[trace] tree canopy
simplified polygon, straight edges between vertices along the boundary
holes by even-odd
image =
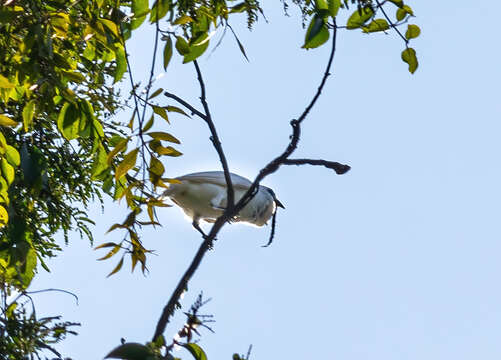
[[[110,224],[110,231],[123,231],[123,241],[101,243],[96,248],[107,250],[100,260],[120,257],[111,275],[121,270],[125,257],[130,257],[133,271],[138,263],[145,272],[148,252],[141,237],[141,227],[158,225],[155,208],[167,206],[158,197],[158,192],[176,181],[165,171],[164,160],[183,155],[174,147],[181,142],[174,135],[157,129],[159,122],[169,122],[169,113],[199,117],[208,124],[224,170],[229,170],[205,96],[205,84],[196,60],[210,48],[218,49],[213,37],[219,30],[231,33],[243,56],[248,57],[231,24],[235,16],[245,16],[249,30],[265,15],[258,1],[194,0],[185,1],[157,0],[151,6],[147,0],[119,1],[7,0],[0,9],[0,223],[0,291],[2,295],[0,322],[0,352],[10,359],[29,357],[48,351],[59,357],[55,344],[74,332],[77,324],[56,318],[37,318],[28,288],[40,267],[48,270],[45,260],[61,253],[61,247],[53,236],[62,230],[67,240],[70,231],[76,231],[93,243],[92,220],[87,213],[87,205],[108,196],[117,201],[123,198],[130,211],[122,223]],[[404,46],[401,57],[413,74],[418,66],[415,50],[409,42],[420,34],[419,26],[409,23],[415,13],[403,0],[370,1],[308,0],[283,1],[279,3],[286,15],[290,6],[299,6],[305,31],[304,43],[297,45],[307,50],[322,46],[333,40],[331,57],[319,91],[301,117],[292,123],[293,131],[290,147],[268,165],[255,180],[254,186],[282,164],[309,164],[326,166],[342,174],[341,165],[333,162],[315,163],[289,158],[299,140],[300,124],[314,105],[327,78],[334,51],[336,31],[356,30],[366,33],[393,31],[402,39]],[[201,88],[201,110],[185,101],[174,92],[153,88],[155,62],[160,61],[167,69],[173,56],[181,56],[184,63],[193,63]],[[181,282],[170,301],[151,342],[146,345],[127,343],[112,351],[108,356],[129,359],[166,357],[173,344],[166,344],[162,334],[195,267],[189,277]],[[130,34],[148,23],[156,29],[150,76],[141,92],[139,82],[129,70],[135,55],[126,51]],[[186,327],[180,331],[180,336],[189,340],[182,345],[197,359],[206,358],[200,346],[189,341],[192,325],[201,322],[196,313],[203,302],[200,298],[191,310]],[[229,186],[230,209],[207,236],[202,250],[206,251],[219,230],[245,203],[233,203],[233,189]],[[130,81],[132,89],[129,100],[119,93],[115,84],[120,81]],[[132,103],[129,123],[125,124],[115,121],[116,113],[125,109]],[[346,12],[346,23],[341,25],[338,20],[341,12]],[[164,105],[167,98],[176,101],[178,106]],[[26,305],[26,298],[31,300],[32,310]]]

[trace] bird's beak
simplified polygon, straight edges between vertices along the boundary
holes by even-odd
[[[281,208],[285,209],[285,207],[279,200],[275,198],[274,200],[277,207],[281,207]]]

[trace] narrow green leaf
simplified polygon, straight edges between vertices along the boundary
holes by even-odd
[[[365,8],[355,10],[349,18],[347,22],[347,29],[356,29],[362,27],[374,14],[373,10],[369,7],[363,7]]]
[[[148,122],[144,125],[143,130],[142,128],[143,133],[149,130],[154,124],[154,114],[152,114]]]
[[[117,245],[119,245],[113,242],[107,242],[95,247],[94,250],[101,249],[99,248],[113,247]]]
[[[173,52],[172,45],[172,40],[170,36],[169,36],[166,41],[166,43],[164,49],[163,58],[163,62],[164,70],[166,70],[170,61],[172,57]]]
[[[396,6],[401,7],[405,4],[404,3],[403,0],[388,0],[391,2],[395,4]]]
[[[325,19],[317,15],[315,15],[312,19],[307,30],[305,38],[305,42],[302,47],[306,49],[315,48],[319,47],[326,42],[329,38],[329,32],[326,24]]]
[[[152,106],[154,113],[155,113],[160,116],[164,119],[170,124],[169,119],[165,108],[158,106],[154,106],[154,105]]]
[[[114,274],[118,272],[121,268],[123,265],[124,259],[123,255],[121,259],[119,262],[116,266],[107,276],[108,277],[109,277]]]
[[[150,161],[150,165],[148,170],[152,173],[158,176],[162,176],[165,171],[164,165],[163,165],[161,161],[156,158],[152,156]]]
[[[194,343],[183,344],[182,346],[187,349],[196,360],[207,360],[207,357],[205,353],[200,346]]]
[[[115,178],[118,179],[124,175],[131,169],[133,168],[136,163],[137,157],[139,151],[138,147],[127,154],[122,161],[117,167],[115,171]]]
[[[191,118],[186,112],[179,108],[175,106],[166,106],[165,109],[169,112],[174,112],[179,113]]]
[[[149,99],[151,99],[157,96],[162,93],[163,89],[164,88],[160,88],[156,90],[149,96]]]
[[[415,50],[412,48],[407,48],[402,52],[401,56],[403,61],[407,63],[409,66],[409,71],[410,73],[414,73],[418,67],[418,61],[417,59]]]
[[[8,127],[16,126],[18,123],[10,118],[11,117],[5,116],[7,115],[0,114],[0,126],[10,126]]]
[[[156,140],[162,140],[178,144],[180,144],[180,141],[172,135],[168,133],[162,132],[151,132],[146,134]]]
[[[118,45],[115,47],[116,63],[116,67],[114,77],[114,83],[122,79],[124,73],[126,72],[127,68],[127,62],[126,55],[124,49],[122,45]]]
[[[106,255],[98,259],[96,259],[100,261],[105,260],[112,257],[113,256],[120,250],[121,246],[120,244],[116,244]]]
[[[408,40],[415,38],[417,38],[420,34],[421,30],[420,30],[419,26],[412,24],[408,24],[408,27],[405,36]]]
[[[130,138],[127,138],[120,140],[113,149],[113,150],[108,153],[107,157],[107,161],[106,161],[108,165],[111,165],[112,161],[113,158],[120,152],[125,149],[127,145]]]
[[[23,114],[23,127],[25,132],[28,132],[31,127],[32,127],[34,114],[35,110],[35,102],[36,101],[32,100],[27,103],[23,109],[22,116]]]
[[[0,206],[0,227],[3,226],[5,226],[8,222],[9,217],[7,212],[5,208],[2,206]]]

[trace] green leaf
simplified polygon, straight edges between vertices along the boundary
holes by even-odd
[[[395,4],[396,6],[401,7],[405,4],[404,3],[403,0],[388,0],[391,2]]]
[[[113,247],[117,245],[116,243],[112,242],[107,242],[95,247],[94,250],[101,249],[99,248]]]
[[[110,167],[107,163],[107,156],[106,152],[104,148],[101,144],[99,144],[97,152],[94,157],[93,165],[91,171],[91,179],[95,179],[104,171]]]
[[[108,165],[111,165],[113,158],[120,152],[125,149],[127,145],[130,138],[125,138],[121,140],[120,140],[113,149],[113,150],[108,153],[106,162],[107,162]]]
[[[160,88],[158,89],[152,93],[149,97],[149,99],[151,99],[157,96],[162,93],[163,89],[164,88]]]
[[[31,100],[24,106],[22,114],[23,116],[23,123],[24,131],[27,133],[32,126],[35,109],[35,101]]]
[[[131,21],[131,26],[132,30],[133,30],[139,27],[144,21],[148,12],[149,12],[149,7],[148,0],[132,0],[132,4],[131,9],[134,15]]]
[[[207,357],[205,353],[200,346],[194,343],[183,344],[182,346],[187,349],[196,360],[207,360]]]
[[[1,227],[5,226],[8,222],[9,217],[7,212],[5,208],[2,206],[0,206],[0,227]]]
[[[118,179],[122,176],[124,175],[131,169],[135,166],[139,150],[138,147],[127,154],[122,161],[117,167],[115,171],[115,178]]]
[[[0,75],[0,88],[14,88],[16,85],[10,82],[7,78],[2,75]]]
[[[66,140],[71,140],[77,138],[79,134],[79,130],[80,112],[78,108],[73,104],[67,101],[63,106],[59,114],[57,124],[59,130]]]
[[[320,46],[326,42],[329,38],[329,32],[326,25],[325,19],[317,15],[315,15],[312,19],[307,30],[305,38],[305,42],[302,47],[306,49],[315,48]]]
[[[164,119],[169,123],[170,123],[168,117],[167,113],[165,108],[153,105],[152,107],[154,112],[155,113],[160,116]]]
[[[116,67],[114,77],[114,83],[122,79],[124,73],[126,72],[127,68],[127,62],[126,55],[124,49],[122,45],[118,45],[115,47],[116,63]]]
[[[5,115],[1,114],[0,115],[0,126],[11,126],[9,127],[15,126],[18,124],[17,122],[13,120],[9,117]]]
[[[16,167],[20,165],[20,155],[16,148],[12,147],[14,146],[7,145],[6,147],[6,151],[5,155],[7,160],[11,165],[16,166]]]
[[[100,261],[105,260],[112,257],[113,256],[121,249],[121,245],[120,244],[116,244],[107,254],[102,257],[98,259],[96,259]]]
[[[152,114],[149,120],[144,126],[142,130],[144,132],[148,131],[154,124],[154,114]]]
[[[420,30],[419,26],[412,24],[408,24],[408,27],[405,36],[408,40],[415,38],[417,38],[420,34],[421,30]]]
[[[316,7],[316,9],[320,10],[327,9],[328,9],[328,4],[326,0],[317,0],[315,1]]]
[[[8,184],[9,185],[14,181],[15,173],[14,167],[8,163],[8,161],[4,158],[3,157],[0,161],[0,165],[3,177],[4,177]]]
[[[152,156],[150,161],[150,165],[148,170],[152,173],[158,176],[162,176],[165,171],[164,165],[163,165],[161,161],[156,158]]]
[[[183,25],[192,22],[193,20],[194,19],[187,15],[183,15],[177,19],[173,22],[173,25]]]
[[[414,15],[413,10],[407,5],[403,5],[403,6],[396,10],[396,18],[398,21],[402,21],[406,16],[408,14],[412,16]]]
[[[374,20],[370,22],[368,26],[362,28],[364,33],[370,33],[375,32],[384,31],[389,29],[389,25],[387,21],[387,20],[381,18],[379,19],[374,19]]]
[[[125,343],[112,350],[105,358],[112,358],[128,360],[144,360],[157,359],[152,351],[147,346],[137,343]]]
[[[116,267],[106,276],[109,277],[114,274],[118,272],[121,268],[123,266],[124,258],[125,257],[122,257],[118,264],[117,263]]]
[[[175,46],[179,53],[179,54],[183,56],[189,53],[190,52],[190,48],[188,44],[185,39],[179,36],[176,37],[176,42]]]
[[[407,63],[409,66],[409,71],[410,73],[414,73],[418,67],[418,61],[417,59],[415,50],[412,48],[407,48],[402,52],[401,56],[403,61]]]
[[[179,108],[175,106],[166,106],[165,109],[169,112],[174,112],[182,114],[188,117],[190,117],[186,112]]]
[[[167,0],[156,0],[152,8],[151,7],[150,18],[150,23],[154,23],[163,18],[166,14],[169,9],[169,1]]]
[[[172,45],[172,40],[170,36],[169,36],[166,41],[163,54],[163,62],[164,70],[166,70],[170,61],[172,57],[173,52]]]
[[[328,8],[330,16],[333,18],[337,16],[339,9],[341,5],[341,0],[328,0]]]
[[[362,27],[374,14],[373,10],[369,7],[365,7],[361,9],[354,11],[347,21],[347,29],[356,29]]]
[[[196,59],[200,56],[205,52],[209,45],[209,37],[207,33],[203,33],[193,40],[192,44],[189,47],[189,53],[185,54],[183,61],[183,63],[187,63],[192,61]]]
[[[156,140],[162,140],[174,143],[180,144],[180,141],[172,135],[168,133],[162,132],[151,132],[146,134]]]

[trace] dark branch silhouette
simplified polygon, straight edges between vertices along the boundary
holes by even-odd
[[[261,170],[244,196],[233,206],[233,188],[228,167],[224,153],[216,131],[214,123],[211,117],[206,99],[206,93],[205,86],[198,63],[194,61],[196,71],[201,90],[201,95],[200,99],[204,108],[205,115],[201,114],[191,105],[174,95],[166,92],[167,96],[177,101],[194,113],[201,117],[208,124],[211,134],[211,140],[220,158],[223,167],[228,188],[228,206],[224,213],[216,220],[208,234],[206,235],[188,268],[183,275],[163,310],[156,327],[152,340],[163,334],[170,318],[173,314],[183,292],[187,289],[188,283],[198,268],[204,256],[212,246],[213,241],[222,227],[242,209],[255,194],[261,181],[267,176],[275,172],[282,165],[300,165],[305,164],[322,165],[335,170],[337,174],[342,174],[349,170],[349,166],[324,160],[292,159],[287,159],[295,150],[299,141],[301,132],[300,125],[307,116],[320,96],[327,79],[330,75],[330,71],[336,49],[336,42],[337,28],[334,22],[332,45],[328,62],[320,84],[313,98],[299,118],[291,121],[292,131],[289,144],[283,153],[274,159]],[[272,231],[268,245],[273,241],[275,216],[272,221]]]

